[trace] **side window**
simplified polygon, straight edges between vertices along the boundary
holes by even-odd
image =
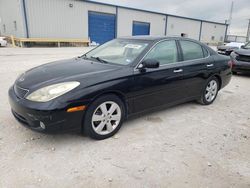
[[[178,60],[178,54],[177,50],[176,43],[175,41],[163,41],[158,44],[149,52],[145,58],[146,59],[154,59],[158,61],[159,61],[160,65],[162,65],[177,62]]]
[[[180,41],[180,44],[182,49],[184,61],[190,60],[203,58],[204,56],[202,47],[198,44],[190,41],[186,41],[182,40],[184,41]]]
[[[209,55],[208,50],[203,47],[204,57],[210,56]]]

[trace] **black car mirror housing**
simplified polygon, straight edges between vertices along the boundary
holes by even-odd
[[[140,69],[149,68],[159,68],[159,62],[157,60],[153,59],[146,59],[145,61],[144,59],[139,67]]]

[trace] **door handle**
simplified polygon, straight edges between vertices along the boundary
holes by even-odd
[[[207,67],[213,67],[215,65],[213,64],[207,64]]]
[[[176,69],[172,72],[177,73],[183,72],[183,69]]]

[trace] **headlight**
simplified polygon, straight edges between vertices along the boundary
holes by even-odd
[[[27,99],[31,101],[40,102],[47,102],[60,96],[72,90],[80,85],[80,83],[75,81],[71,81],[73,82],[66,82],[55,84],[48,86],[45,87],[37,90],[28,95],[26,98]]]
[[[229,55],[234,58],[236,57],[236,53],[234,51]]]

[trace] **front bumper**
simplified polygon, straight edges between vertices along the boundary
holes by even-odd
[[[229,51],[217,50],[217,53],[222,55],[226,55],[229,56],[230,55],[232,51]]]
[[[36,131],[50,133],[61,132],[76,131],[80,131],[82,126],[82,120],[84,116],[84,111],[75,112],[71,113],[66,112],[67,107],[63,107],[58,102],[54,102],[47,104],[43,104],[29,101],[25,99],[21,99],[17,97],[14,91],[13,86],[9,90],[9,101],[11,108],[11,110],[15,118],[24,126]],[[44,126],[40,126],[43,124]]]
[[[232,69],[233,72],[246,72],[250,73],[250,62],[247,62],[234,60],[234,65]]]

